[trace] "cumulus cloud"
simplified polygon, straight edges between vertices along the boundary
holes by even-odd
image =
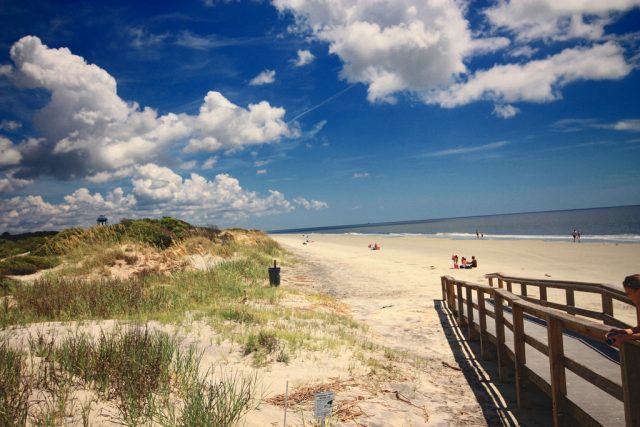
[[[293,62],[294,66],[299,67],[301,67],[310,64],[315,58],[315,56],[308,50],[298,50],[297,53],[297,57]]]
[[[501,118],[506,119],[514,117],[519,113],[519,109],[509,104],[503,105],[505,104],[499,104],[494,106],[493,114]]]
[[[12,192],[30,185],[34,182],[33,181],[24,179],[15,178],[12,171],[5,174],[4,178],[0,178],[0,193],[5,193]]]
[[[560,88],[573,81],[587,80],[619,79],[629,74],[632,68],[625,60],[622,49],[615,43],[609,42],[587,48],[570,48],[544,59],[521,64],[497,65],[490,69],[477,71],[464,82],[452,85],[443,90],[431,92],[424,97],[426,102],[436,104],[449,108],[480,100],[489,100],[507,103],[520,101],[539,102],[548,102],[561,98]]]
[[[188,151],[239,150],[245,145],[277,142],[280,138],[292,135],[283,119],[285,112],[283,108],[272,107],[265,101],[250,105],[248,110],[233,104],[218,92],[208,92],[198,115],[168,113],[162,116],[150,107],[141,108],[136,102],[126,102],[118,96],[116,80],[104,70],[63,48],[55,49],[45,46],[36,36],[25,36],[11,47],[11,55],[14,65],[6,73],[17,87],[45,89],[51,93],[50,102],[35,114],[34,123],[44,138],[30,148],[29,155],[22,153],[21,176],[32,177],[44,172],[60,178],[95,176],[101,179],[114,171],[151,161],[159,161],[170,148],[188,142]]]
[[[241,108],[229,101],[220,92],[209,92],[206,97],[198,116],[193,119],[191,123],[197,129],[196,136],[190,139],[184,151],[189,152],[205,151],[210,152],[221,150],[235,151],[249,145],[263,144],[275,142],[284,137],[297,135],[296,131],[289,128],[284,120],[285,112],[283,108],[272,107],[265,100],[257,104],[250,104],[248,109]]]
[[[328,208],[328,204],[326,202],[317,200],[308,200],[302,197],[298,197],[293,200],[295,204],[300,206],[307,210],[319,210],[323,209]]]
[[[238,180],[227,174],[220,174],[210,181],[195,173],[191,173],[190,178],[183,178],[168,168],[152,164],[148,164],[139,167],[136,175],[132,180],[134,193],[141,203],[151,205],[158,209],[175,213],[182,212],[181,217],[187,217],[200,223],[222,218],[227,219],[243,218],[251,215],[258,216],[289,211],[293,208],[280,192],[270,190],[268,196],[262,197],[255,193],[242,188]]]
[[[14,144],[8,139],[0,136],[0,167],[7,166],[15,165],[19,164],[22,158],[21,154]]]
[[[275,82],[275,76],[276,72],[274,70],[270,70],[266,69],[260,73],[248,83],[253,86],[271,84]]]
[[[81,188],[64,198],[64,201],[58,204],[47,203],[41,196],[34,195],[15,197],[0,202],[0,230],[21,232],[26,231],[59,229],[72,226],[82,225],[86,226],[95,224],[96,217],[103,213],[117,218],[128,215],[136,203],[135,196],[125,196],[122,188],[117,188],[110,192],[104,197],[99,193],[91,194],[87,188]]]
[[[298,30],[309,32],[316,39],[329,43],[329,52],[340,57],[344,65],[341,71],[341,77],[352,83],[364,83],[368,85],[368,100],[373,101],[392,101],[395,93],[407,90],[420,91],[450,82],[452,78],[466,71],[464,59],[475,47],[467,23],[457,2],[452,0],[418,2],[407,0],[383,0],[372,2],[362,0],[346,1],[320,0],[272,0],[275,7],[282,12],[289,11],[295,16]]]
[[[251,216],[260,216],[292,211],[294,207],[281,192],[270,190],[266,196],[244,189],[237,179],[227,174],[218,174],[210,181],[195,173],[191,173],[186,179],[168,168],[153,164],[145,164],[137,168],[131,181],[133,186],[131,194],[127,194],[119,187],[103,196],[100,192],[92,193],[87,188],[81,188],[66,196],[61,203],[56,204],[45,201],[41,196],[21,196],[0,200],[0,230],[19,231],[41,229],[57,229],[74,226],[83,226],[94,225],[97,215],[104,214],[111,218],[160,216],[164,215],[177,216],[195,224],[230,222]],[[309,208],[316,209],[322,207],[322,202],[309,201]],[[0,191],[5,181],[0,180]]]
[[[20,128],[21,128],[22,124],[18,122],[9,120],[4,120],[0,121],[0,130],[10,131],[14,131]]]
[[[564,40],[579,38],[597,40],[603,37],[605,26],[613,21],[614,17],[640,5],[640,0],[610,0],[606,1],[588,0],[559,1],[555,0],[499,0],[496,5],[486,10],[485,13],[490,22],[496,27],[505,29],[515,35],[517,39],[526,41],[539,39]]]
[[[205,170],[211,169],[215,166],[218,160],[218,158],[214,156],[215,157],[210,157],[205,160],[202,164],[202,169],[207,169]]]

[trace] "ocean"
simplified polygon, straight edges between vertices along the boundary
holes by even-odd
[[[273,234],[288,233],[363,234],[398,235],[423,235],[429,237],[456,239],[476,239],[476,230],[484,235],[484,239],[525,239],[569,241],[573,240],[571,234],[574,229],[580,232],[581,242],[605,242],[640,243],[640,205],[630,206],[524,213],[507,214],[391,222],[319,227],[268,231]]]

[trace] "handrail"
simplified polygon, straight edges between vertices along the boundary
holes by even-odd
[[[507,359],[512,359],[515,371],[516,397],[519,408],[523,405],[522,389],[525,381],[529,380],[551,395],[553,406],[554,427],[562,424],[568,412],[576,418],[587,419],[593,423],[598,423],[585,412],[567,399],[567,391],[565,369],[569,370],[623,403],[625,408],[625,418],[627,426],[640,425],[640,405],[631,405],[632,397],[640,395],[640,375],[636,367],[640,364],[640,343],[632,341],[621,345],[621,363],[622,385],[607,378],[565,355],[563,345],[562,331],[567,330],[597,340],[602,340],[605,333],[611,330],[609,326],[569,314],[564,310],[546,307],[501,288],[487,285],[460,281],[448,276],[441,276],[443,298],[461,326],[465,325],[470,339],[479,334],[481,355],[484,359],[490,341],[495,341],[500,380],[506,379],[505,367]],[[525,343],[529,345],[549,358],[551,384],[545,388],[540,384],[543,380],[526,367]],[[547,345],[526,334],[524,327],[524,313],[546,321],[547,332]],[[512,330],[514,339],[512,351],[505,345],[504,327]],[[485,295],[494,299],[494,316],[489,316],[484,303]],[[489,335],[486,326],[486,317],[493,317],[495,324],[495,337]],[[504,319],[504,303],[511,305],[512,323]],[[491,275],[504,280],[515,280],[516,278],[500,275]],[[478,320],[474,319],[473,308],[478,311]],[[473,300],[473,290],[477,293],[476,303]],[[517,279],[531,283],[532,279]]]
[[[609,284],[526,278],[510,276],[500,273],[492,273],[484,275],[492,287],[496,278],[500,289],[506,284],[507,291],[512,291],[512,284],[520,284],[521,296],[535,303],[563,310],[570,314],[576,314],[601,321],[608,325],[624,328],[632,327],[632,325],[615,317],[614,312],[613,299],[634,307],[632,300],[625,293],[621,286],[614,286]],[[599,312],[576,306],[575,301],[575,292],[582,292],[595,293],[601,295],[601,308]],[[566,294],[566,304],[559,304],[547,300],[547,288],[564,289]],[[527,290],[529,286],[538,287],[540,296],[537,300],[529,296]],[[640,308],[635,307],[637,321],[640,325]]]

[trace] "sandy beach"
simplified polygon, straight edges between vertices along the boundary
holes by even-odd
[[[442,310],[438,309],[441,297],[440,278],[443,274],[479,283],[486,283],[485,274],[499,272],[513,276],[604,283],[619,285],[625,276],[637,272],[637,261],[640,254],[640,245],[634,244],[485,240],[450,240],[411,236],[397,237],[312,234],[307,244],[301,235],[272,235],[281,245],[299,257],[303,266],[291,267],[295,270],[305,268],[306,280],[300,283],[300,271],[291,272],[283,265],[284,286],[306,286],[331,295],[347,305],[355,318],[369,326],[376,342],[428,361],[414,379],[412,396],[423,404],[431,416],[427,421],[406,415],[387,415],[382,422],[367,425],[480,425],[493,424],[483,414],[481,399],[484,394],[479,383],[471,384],[462,373],[448,367],[456,365],[454,354],[443,331]],[[451,259],[452,253],[469,258],[473,255],[478,259],[478,268],[454,271]],[[588,296],[577,294],[577,305],[599,307],[599,300],[590,300]],[[616,306],[616,315],[634,321],[635,312]],[[368,250],[368,245],[375,242],[382,246],[380,251]],[[532,413],[531,425],[537,425]]]

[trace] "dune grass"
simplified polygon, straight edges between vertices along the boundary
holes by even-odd
[[[10,348],[5,341],[0,343],[0,425],[63,425],[69,422],[69,415],[77,405],[79,392],[95,395],[97,400],[107,404],[112,410],[100,415],[117,424],[132,426],[151,424],[173,426],[234,426],[256,401],[258,381],[256,377],[230,373],[213,376],[211,368],[205,370],[201,365],[201,354],[193,347],[183,347],[173,336],[139,325],[130,325],[107,333],[103,332],[97,339],[77,332],[62,339],[41,334],[29,338],[28,353]],[[84,425],[88,424],[92,401],[83,402],[79,414]],[[39,399],[28,399],[33,392]]]

